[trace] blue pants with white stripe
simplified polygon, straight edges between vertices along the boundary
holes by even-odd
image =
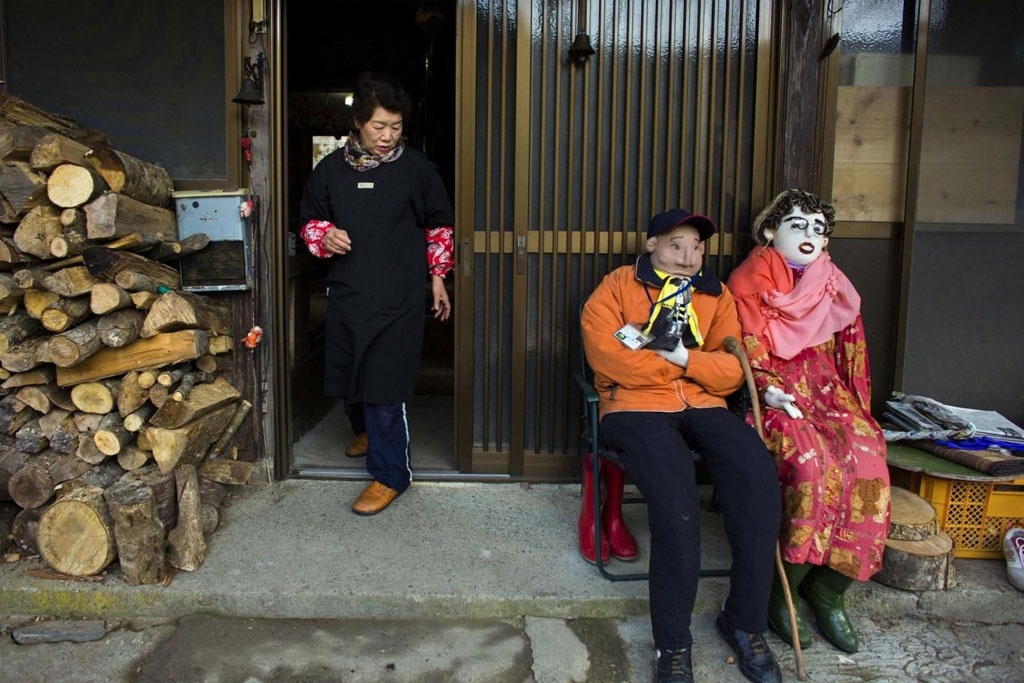
[[[362,403],[360,404],[346,404],[346,411],[356,433],[360,432],[359,426],[363,425],[368,439],[368,448],[366,464],[368,472],[376,481],[400,492],[404,491],[409,485],[412,478],[408,421],[405,403],[386,404]]]

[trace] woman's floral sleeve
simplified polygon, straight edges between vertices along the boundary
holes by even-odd
[[[443,278],[453,267],[453,255],[454,249],[453,226],[439,226],[426,229],[427,251],[427,262],[429,273]]]
[[[329,221],[319,220],[311,220],[300,230],[300,235],[303,239],[310,253],[314,256],[320,258],[329,258],[331,255],[324,246],[324,238],[328,230],[337,226]]]

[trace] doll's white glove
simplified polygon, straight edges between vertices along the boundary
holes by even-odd
[[[801,411],[795,406],[795,396],[784,392],[773,384],[766,388],[765,395],[765,403],[769,406],[773,408],[785,410],[790,417],[794,419],[802,419],[803,415]]]
[[[688,350],[680,341],[672,351],[668,351],[660,349],[655,350],[658,354],[670,362],[671,362],[684,368],[687,367],[688,361]]]

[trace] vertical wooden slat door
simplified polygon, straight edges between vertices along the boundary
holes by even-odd
[[[723,275],[731,268],[734,253],[746,245],[752,206],[763,203],[764,154],[754,154],[755,131],[764,124],[766,58],[757,36],[772,3],[736,0],[588,0],[479,1],[462,9],[459,142],[460,180],[456,198],[460,249],[459,295],[463,302],[457,343],[459,460],[461,471],[550,479],[577,475],[580,444],[580,400],[573,376],[582,365],[577,316],[581,302],[607,272],[633,260],[644,246],[646,226],[652,214],[676,205],[713,216],[722,228],[709,247],[708,266]],[[588,33],[597,53],[584,61],[571,60],[568,51],[577,33]]]

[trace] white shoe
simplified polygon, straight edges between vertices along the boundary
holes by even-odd
[[[1003,549],[1007,565],[1007,576],[1010,583],[1020,591],[1024,591],[1024,528],[1012,527],[1006,533],[1003,540]]]

